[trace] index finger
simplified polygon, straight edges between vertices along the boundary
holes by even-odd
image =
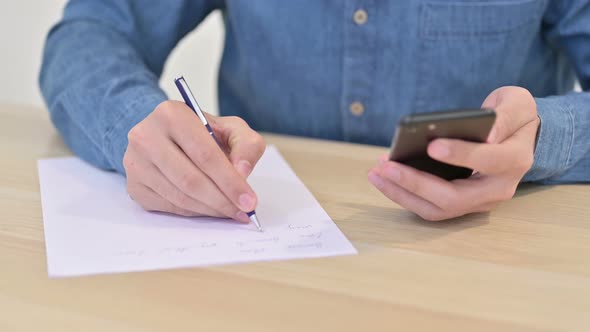
[[[212,138],[208,131],[190,109],[186,106],[186,112],[176,112],[179,118],[173,122],[175,127],[169,129],[170,134],[175,143],[180,147],[193,163],[207,175],[216,185],[225,196],[242,211],[247,212],[253,211],[257,203],[257,198],[255,193],[243,177],[239,174],[218,145],[216,141]]]
[[[215,119],[209,122],[215,131],[219,133],[218,137],[227,145],[229,154],[228,156],[231,162],[242,176],[247,177],[252,171],[254,167],[263,154],[266,147],[266,144],[262,136],[248,126],[248,125],[242,118],[232,116]]]

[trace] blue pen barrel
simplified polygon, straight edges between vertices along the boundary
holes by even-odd
[[[220,143],[217,138],[210,125],[208,124],[205,125],[205,126],[209,132],[211,136],[220,147],[221,147]]]

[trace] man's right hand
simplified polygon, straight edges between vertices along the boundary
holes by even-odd
[[[204,216],[225,217],[244,222],[250,222],[245,212],[253,211],[257,204],[257,196],[245,180],[264,152],[265,144],[263,138],[238,117],[217,117],[206,115],[209,123],[223,148],[218,146],[193,111],[185,103],[170,100],[159,104],[153,112],[128,132],[128,146],[123,159],[127,177],[127,190],[130,196],[146,210],[166,212],[186,216]]]

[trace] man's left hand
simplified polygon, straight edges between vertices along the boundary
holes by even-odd
[[[370,170],[368,176],[370,182],[392,201],[415,213],[424,219],[433,221],[447,219],[475,212],[484,212],[492,209],[501,202],[512,198],[521,179],[532,166],[536,136],[540,121],[537,115],[535,100],[527,90],[519,87],[502,87],[492,92],[483,103],[482,107],[495,109],[497,116],[496,121],[486,143],[475,143],[452,139],[435,139],[429,145],[427,151],[430,157],[445,163],[474,169],[474,174],[469,178],[449,181],[393,161],[387,160],[387,156],[380,157],[379,165]]]

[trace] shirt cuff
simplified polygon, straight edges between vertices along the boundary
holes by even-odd
[[[129,101],[125,106],[125,110],[119,118],[113,123],[113,127],[106,131],[104,138],[105,146],[105,153],[110,162],[118,173],[125,174],[125,170],[123,164],[123,157],[127,148],[128,142],[128,132],[138,123],[147,117],[159,104],[168,99],[163,91],[150,89],[146,94],[137,94],[141,96],[137,99]]]
[[[566,169],[569,162],[574,139],[574,118],[568,104],[561,98],[546,97],[548,98],[535,98],[538,114],[541,121],[539,126],[537,142],[534,153],[534,162],[531,169],[526,173],[522,181],[527,182],[546,180],[558,174],[562,171]]]

